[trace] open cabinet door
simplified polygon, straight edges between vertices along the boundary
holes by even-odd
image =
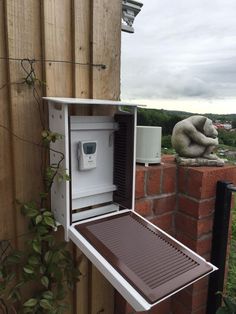
[[[132,306],[137,311],[143,311],[148,310],[153,306],[175,293],[215,270],[216,268],[192,251],[133,211],[127,210],[88,220],[72,225],[69,230],[69,236],[73,241],[101,272]]]
[[[62,140],[51,144],[50,163],[58,163],[58,156],[53,152],[58,151],[63,153],[64,159],[63,167],[69,170],[71,180],[61,184],[55,180],[51,191],[52,209],[58,222],[64,226],[66,240],[71,239],[130,304],[137,311],[145,311],[182,289],[215,270],[215,267],[163,231],[134,212],[135,196],[135,165],[136,151],[135,147],[137,106],[115,101],[75,99],[71,98],[46,98],[49,102],[49,114],[50,130],[62,134]],[[69,116],[69,104],[85,105],[115,105],[119,107],[123,106],[123,110],[113,116]],[[128,104],[129,113],[125,109]]]

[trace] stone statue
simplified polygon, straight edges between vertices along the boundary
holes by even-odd
[[[178,155],[177,161],[181,164],[186,165],[198,166],[203,165],[221,166],[225,163],[215,155],[213,151],[218,144],[218,133],[216,128],[213,124],[211,120],[206,117],[195,115],[178,122],[175,126],[172,133],[172,145]]]

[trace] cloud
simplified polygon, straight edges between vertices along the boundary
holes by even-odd
[[[183,98],[196,99],[207,99],[236,98],[236,9],[236,0],[180,0],[176,1],[170,0],[145,0],[142,12],[135,18],[135,34],[122,34],[122,98],[131,99],[179,99]]]

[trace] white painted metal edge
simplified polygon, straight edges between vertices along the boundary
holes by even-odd
[[[132,199],[132,210],[136,209],[135,208],[135,195],[136,177],[136,141],[137,135],[136,137],[137,131],[137,127],[136,129],[137,121],[137,108],[133,108],[134,120],[134,144],[133,161],[133,182]]]
[[[126,209],[124,210],[119,210],[118,212],[114,212],[102,215],[101,217],[95,217],[89,218],[80,222],[74,223],[72,224],[72,228],[73,227],[79,224],[84,223],[90,222],[96,220],[100,219],[101,218],[105,218],[113,216],[124,213],[132,211],[130,209]],[[117,205],[116,203],[113,204]]]
[[[123,101],[101,100],[103,99],[89,99],[75,98],[71,98],[53,97],[43,97],[43,99],[51,102],[51,103],[70,104],[79,104],[98,105],[102,105],[121,106],[130,106],[132,107],[143,106],[143,105],[131,103]]]
[[[110,204],[112,205],[103,206],[98,208],[92,209],[87,210],[76,213],[72,213],[72,222],[76,222],[76,221],[88,219],[89,217],[93,217],[102,215],[113,212],[117,212],[119,210],[119,206],[115,204]]]

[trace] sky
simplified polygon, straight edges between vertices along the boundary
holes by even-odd
[[[236,0],[141,0],[144,5],[134,22],[135,34],[122,33],[121,76],[121,99],[124,100],[147,105],[147,107],[171,110],[180,110],[198,113],[236,113]]]

